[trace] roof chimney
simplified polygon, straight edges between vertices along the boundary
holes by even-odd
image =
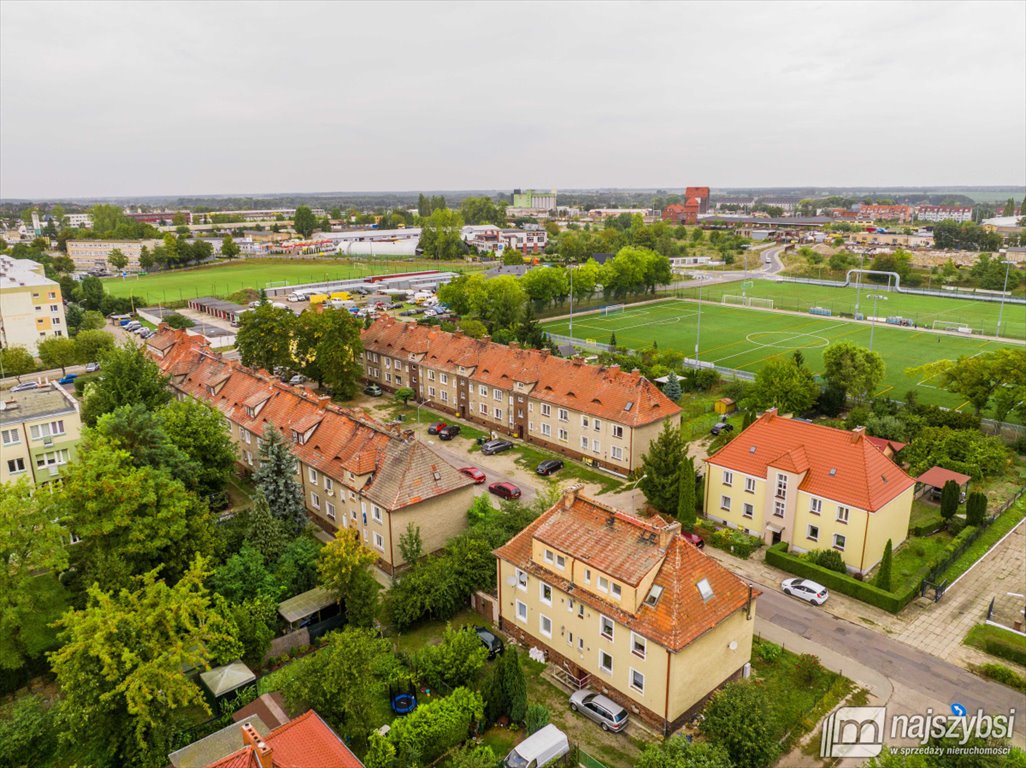
[[[663,526],[658,532],[658,546],[665,549],[676,535],[680,532],[682,527],[680,521],[675,521]]]
[[[261,768],[273,768],[272,759],[272,751],[252,725],[253,724],[246,722],[241,727],[243,740],[245,745],[252,747],[253,751],[259,762]]]
[[[859,442],[865,435],[865,426],[861,425],[851,430],[852,434],[852,438],[851,439],[853,443]]]
[[[640,369],[634,367],[631,371],[631,375],[640,375]]]
[[[551,350],[547,348],[541,350],[539,350],[541,354],[542,358],[547,357],[551,354]]]
[[[480,337],[480,340],[486,343],[490,343],[492,341],[492,337],[491,336],[486,334]]]
[[[453,332],[453,336],[457,338],[463,338],[465,334],[463,330],[461,328],[454,331]]]
[[[563,507],[568,510],[572,507],[576,500],[578,492],[583,488],[583,484],[579,483],[568,486],[565,490],[563,498]]]
[[[514,349],[518,349],[521,347],[520,346],[519,342],[515,341],[511,341],[508,343],[508,347]]]

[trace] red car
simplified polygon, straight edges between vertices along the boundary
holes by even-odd
[[[521,490],[514,484],[507,482],[498,482],[490,484],[488,491],[504,499],[516,499],[521,497]]]
[[[427,431],[431,435],[436,435],[443,429],[447,426],[447,423],[443,421],[441,421],[430,424]]]
[[[705,544],[704,540],[699,536],[697,534],[685,532],[681,534],[683,538],[689,542],[693,545],[700,549],[704,548]]]
[[[457,470],[460,472],[474,480],[478,484],[483,484],[486,480],[486,476],[484,472],[475,467],[464,467]]]

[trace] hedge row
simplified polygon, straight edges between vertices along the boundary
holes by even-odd
[[[892,613],[898,613],[918,595],[919,585],[915,584],[902,593],[894,593],[886,591],[867,582],[861,582],[847,575],[824,568],[805,559],[788,553],[786,542],[781,542],[767,549],[765,559],[766,563],[801,577],[810,579],[840,593],[851,596]]]
[[[1011,661],[1026,667],[1026,638],[1009,630],[989,625],[976,625],[970,631],[964,640],[965,644],[973,646],[991,655]]]

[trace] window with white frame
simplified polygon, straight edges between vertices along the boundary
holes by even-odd
[[[786,495],[787,487],[787,476],[778,472],[776,482],[776,495],[778,498],[782,498]]]
[[[846,536],[839,534],[834,534],[833,539],[833,547],[840,551],[844,551],[846,542]]]
[[[435,387],[430,387],[429,386],[428,391],[430,397],[433,398],[437,396],[437,392]]]
[[[315,485],[317,484],[318,476],[317,472],[313,467],[308,467],[308,479],[311,484]]]
[[[724,470],[722,474],[722,479],[723,485],[728,486],[732,486],[733,478],[733,472],[728,470]]]
[[[384,540],[382,534],[375,532],[373,535],[373,541],[374,547],[383,552],[384,550]]]
[[[581,446],[582,450],[588,450],[589,446],[589,438],[586,436],[581,436]]]
[[[551,406],[544,403],[540,405],[540,411],[541,415],[547,417],[551,416]]]
[[[480,396],[485,397],[487,397],[488,393],[488,387],[484,385],[479,385],[479,392]]]
[[[556,554],[555,563],[557,568],[561,570],[565,568],[566,558],[561,554]]]
[[[600,670],[608,674],[612,674],[613,670],[613,659],[612,655],[603,650],[599,650],[599,666]]]
[[[785,505],[784,501],[780,500],[776,500],[774,503],[774,516],[783,518],[785,513]]]
[[[600,634],[608,640],[612,641],[614,638],[614,629],[615,625],[612,619],[602,615],[600,615]]]
[[[439,376],[439,380],[441,384],[445,385],[448,384],[448,375],[442,372]]]
[[[557,412],[557,417],[559,421],[565,422],[569,421],[568,413],[567,409],[559,408]]]
[[[608,592],[609,588],[609,582],[607,578],[603,576],[599,576],[597,582],[597,587],[600,591],[604,592]]]
[[[601,431],[601,420],[597,418],[593,420],[593,427],[594,431]]]
[[[624,428],[620,425],[613,425],[611,429],[612,435],[615,438],[622,439],[624,435]]]
[[[754,506],[750,503],[743,503],[743,517],[751,519],[754,514]]]
[[[493,399],[496,401],[501,401],[502,399],[502,391],[498,389],[493,389]]]
[[[587,429],[590,424],[589,417],[585,415],[581,415],[581,424],[582,428]]]
[[[554,555],[553,551],[549,549],[545,549],[543,552],[543,558],[546,563],[552,564],[554,561]]]
[[[720,508],[726,511],[730,511],[731,507],[731,500],[729,496],[723,495],[722,494]]]
[[[311,492],[310,496],[311,502],[311,506],[315,509],[320,509],[320,500],[319,496],[315,493]]]
[[[30,432],[32,440],[37,440],[65,434],[64,420],[56,420],[54,421],[30,426]]]
[[[849,522],[850,509],[846,506],[840,505],[839,504],[837,512],[837,521],[846,524]]]
[[[2,445],[7,446],[20,444],[20,432],[16,429],[9,429],[0,431],[0,436],[2,436]]]
[[[519,569],[515,569],[515,574],[517,586],[521,591],[526,591],[528,582],[528,577],[527,573]]]
[[[518,600],[516,602],[516,618],[521,622],[526,624],[528,619],[528,608],[525,602]]]
[[[541,432],[543,436],[551,436],[551,429],[550,425],[546,423],[541,423]]]
[[[432,370],[428,370],[428,375],[427,377],[429,381],[435,381],[435,372]]]
[[[479,410],[480,414],[485,415],[487,415],[488,411],[488,407],[486,403],[481,403],[479,406]]]
[[[250,431],[240,426],[240,436],[246,444],[251,444],[251,435]]]
[[[645,638],[633,632],[631,634],[631,650],[634,655],[644,659],[647,655],[647,642]]]
[[[41,469],[49,467],[67,464],[68,460],[68,450],[60,450],[43,453],[37,456],[36,463],[37,468]]]
[[[539,628],[542,635],[548,638],[552,638],[552,623],[548,616],[539,614]]]
[[[539,597],[542,603],[551,606],[552,604],[552,587],[544,582],[540,582]]]
[[[613,598],[617,600],[621,598],[622,594],[622,590],[620,585],[614,582],[610,586],[610,593]]]
[[[645,677],[643,673],[631,667],[630,672],[630,684],[631,688],[643,693],[645,688]]]
[[[334,504],[330,502],[326,502],[326,517],[331,520],[336,520],[336,508]]]
[[[245,462],[251,466],[254,464],[252,453],[248,450],[243,451]]]
[[[819,526],[809,524],[807,528],[807,539],[814,542],[818,542],[819,538]]]
[[[584,580],[585,584],[590,584],[591,582],[591,570],[586,568],[584,574]]]
[[[611,459],[618,461],[623,461],[623,451],[622,447],[618,446],[612,446],[610,449],[610,455]]]
[[[379,523],[382,522],[382,512],[381,508],[376,505],[372,505],[372,516],[374,521]]]
[[[568,431],[562,428],[558,430],[558,439],[563,442],[568,442]]]
[[[748,493],[754,493],[756,489],[756,483],[754,478],[748,477],[745,480],[745,491]]]
[[[822,511],[822,499],[814,497],[810,499],[810,513],[817,515],[820,515]]]
[[[26,467],[24,458],[17,458],[15,459],[11,459],[7,461],[8,471],[11,474],[21,473],[26,471]]]
[[[593,452],[597,454],[601,452],[601,445],[599,440],[593,439],[592,444],[592,448]]]
[[[330,493],[333,492],[333,480],[325,475],[323,478],[323,486],[326,492]]]
[[[447,390],[442,390],[440,394],[441,401],[443,402],[447,402],[449,398],[449,394]]]
[[[493,415],[495,419],[501,421],[503,417],[503,413],[502,409],[494,408]]]

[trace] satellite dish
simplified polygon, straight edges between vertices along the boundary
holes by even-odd
[[[731,641],[728,645],[729,650],[734,651],[737,649],[738,645],[737,641]]]
[[[515,576],[511,576],[507,578],[506,582],[508,586],[512,587],[516,586],[517,582],[517,580]]]

